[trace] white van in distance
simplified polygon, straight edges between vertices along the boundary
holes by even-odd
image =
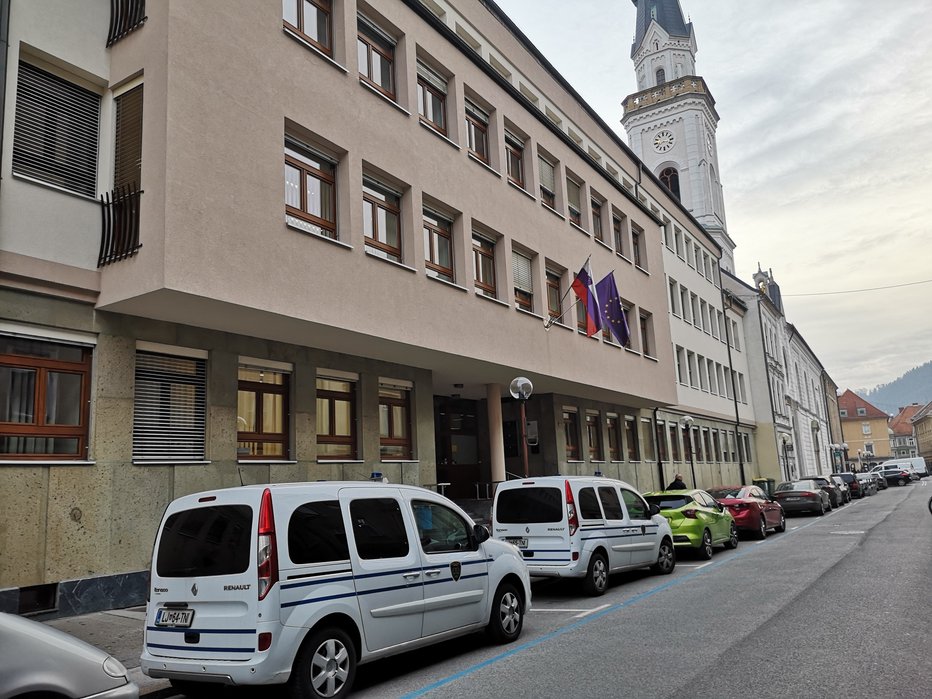
[[[926,477],[929,475],[926,464],[925,459],[921,457],[904,457],[885,461],[872,469],[872,471],[881,471],[885,469],[899,468],[903,468],[916,474],[917,479]]]
[[[178,690],[204,693],[212,684],[245,685],[287,684],[290,697],[343,697],[350,691],[358,664],[485,629],[496,642],[510,642],[519,637],[531,599],[529,577],[521,555],[513,545],[494,540],[449,499],[420,487],[366,482],[318,482],[246,486],[194,494],[174,500],[164,513],[154,547],[141,667],[149,677],[168,678]]]

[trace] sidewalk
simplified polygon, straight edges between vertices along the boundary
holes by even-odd
[[[85,615],[51,620],[45,623],[93,645],[103,650],[118,659],[129,671],[129,678],[139,686],[141,695],[152,695],[150,699],[156,699],[160,695],[170,696],[173,692],[167,680],[149,678],[140,671],[140,656],[143,644],[143,632],[145,620],[145,607],[134,607],[128,609],[104,611]]]

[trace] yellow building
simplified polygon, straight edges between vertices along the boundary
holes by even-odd
[[[838,404],[844,441],[848,446],[848,460],[859,468],[868,467],[891,457],[889,426],[890,416],[851,391],[847,389],[838,399]]]

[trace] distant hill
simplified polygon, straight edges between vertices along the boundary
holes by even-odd
[[[914,403],[926,404],[932,400],[932,360],[905,373],[900,377],[889,383],[880,385],[868,391],[862,390],[854,391],[877,407],[891,414],[896,414],[901,407]]]

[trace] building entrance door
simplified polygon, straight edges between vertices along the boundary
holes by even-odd
[[[445,495],[454,498],[476,498],[476,483],[480,481],[479,433],[478,426],[478,401],[450,398],[443,396],[434,396],[436,435],[437,473],[438,483],[450,483],[445,488]]]

